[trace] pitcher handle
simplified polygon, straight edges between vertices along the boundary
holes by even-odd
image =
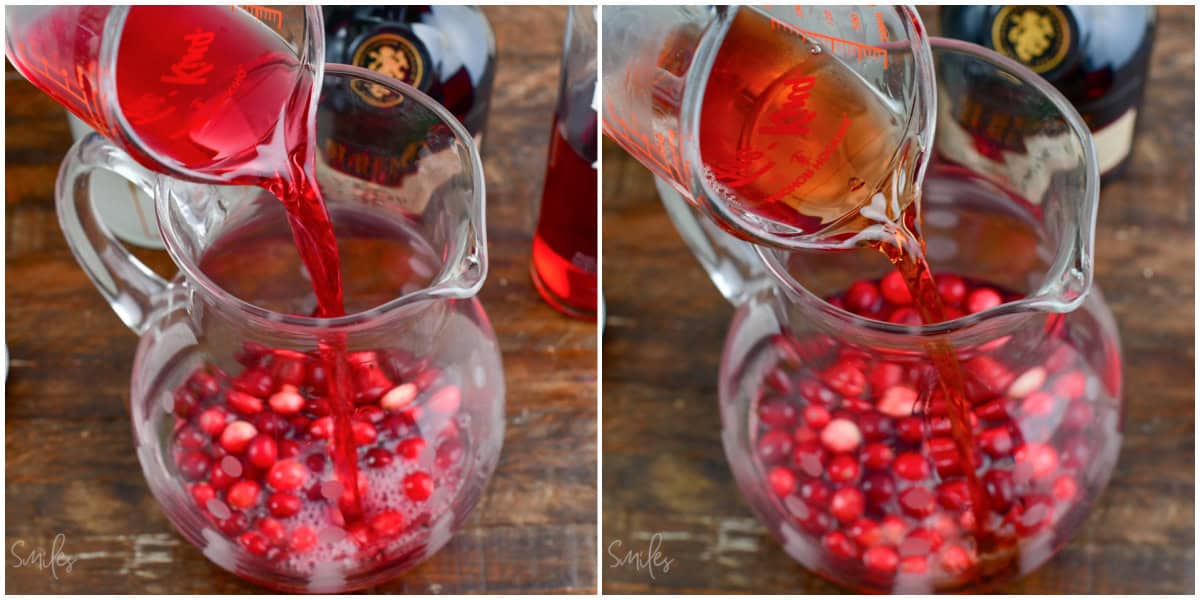
[[[669,182],[655,175],[655,184],[662,203],[677,230],[723,296],[734,306],[738,306],[762,290],[772,286],[772,280],[753,245],[726,232],[689,202]]]
[[[55,192],[58,220],[73,255],[122,321],[139,336],[146,331],[154,320],[155,308],[169,284],[128,251],[99,218],[91,195],[90,174],[97,169],[109,171],[127,180],[148,196],[153,197],[155,175],[139,165],[126,153],[98,134],[92,133],[77,142],[68,153],[59,171]]]

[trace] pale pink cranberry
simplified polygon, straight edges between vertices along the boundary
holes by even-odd
[[[300,498],[294,494],[286,492],[275,492],[268,497],[267,504],[268,510],[272,516],[279,518],[287,518],[298,514],[302,507]]]
[[[1082,398],[1086,392],[1087,377],[1082,372],[1076,371],[1071,371],[1058,377],[1051,386],[1051,391],[1056,395],[1063,398],[1071,400],[1077,400]]]
[[[1055,397],[1050,394],[1038,391],[1030,394],[1022,400],[1021,410],[1023,414],[1036,417],[1047,416],[1054,412],[1057,401]]]
[[[846,487],[838,490],[834,493],[830,501],[830,514],[839,521],[843,523],[849,523],[861,517],[865,509],[865,496],[858,488]]]
[[[1024,398],[1038,389],[1045,383],[1047,375],[1046,370],[1041,367],[1032,367],[1015,378],[1009,387],[1007,393],[1010,397],[1019,399]]]
[[[830,480],[838,483],[843,483],[851,481],[857,478],[859,474],[859,466],[858,462],[854,457],[844,454],[840,454],[831,459],[828,469],[828,475]]]
[[[429,398],[427,404],[430,409],[438,413],[445,415],[453,415],[459,410],[461,403],[461,393],[457,385],[446,385],[433,393]]]
[[[886,388],[883,392],[876,407],[879,412],[894,418],[902,418],[912,416],[918,400],[918,393],[912,386],[899,384]]]
[[[304,465],[294,460],[281,460],[271,467],[267,475],[267,483],[274,489],[280,491],[293,491],[299,489],[305,482],[308,476],[308,470]]]
[[[248,446],[253,438],[258,434],[257,430],[251,423],[239,420],[229,424],[221,434],[220,441],[221,447],[232,454],[241,454]]]
[[[232,485],[226,493],[226,500],[232,506],[239,509],[247,509],[257,504],[261,489],[257,482],[247,480],[239,480]]]
[[[973,291],[967,296],[965,308],[970,313],[977,313],[998,306],[1002,303],[1002,299],[998,292],[990,288],[982,287]]]
[[[268,402],[272,410],[282,415],[292,415],[300,412],[305,404],[305,400],[298,392],[297,387],[290,385],[284,385],[279,392],[275,393],[269,398]]]
[[[966,297],[967,291],[966,285],[962,278],[955,275],[946,274],[935,276],[936,285],[939,294],[945,303],[950,305],[957,306],[961,304]]]
[[[866,389],[866,377],[860,369],[846,361],[840,361],[824,371],[821,375],[822,380],[834,391],[848,398],[859,397]]]
[[[838,418],[830,421],[821,432],[820,437],[822,444],[831,451],[837,453],[849,452],[857,448],[863,441],[861,432],[858,427],[853,421],[843,418]]]
[[[877,545],[869,548],[865,551],[862,558],[864,566],[869,570],[876,573],[884,575],[889,575],[895,572],[899,563],[899,557],[896,551],[890,546]]]
[[[822,475],[827,454],[824,448],[818,444],[814,443],[799,443],[795,445],[793,452],[793,462],[802,473],[811,477],[818,477]]]
[[[416,397],[418,393],[417,386],[411,383],[405,383],[391,389],[384,394],[380,401],[380,406],[387,411],[398,411],[408,407]]]
[[[902,275],[899,271],[889,271],[880,281],[880,291],[882,296],[891,304],[899,306],[913,303],[910,291]]]
[[[880,293],[874,284],[868,281],[858,281],[851,285],[845,293],[844,300],[846,308],[853,312],[860,314],[866,314],[873,313],[878,310],[880,302]]]
[[[924,456],[916,452],[906,452],[897,456],[893,463],[893,471],[901,478],[911,481],[920,481],[926,479],[930,476],[930,468],[928,463]]]
[[[777,496],[783,497],[792,493],[796,483],[796,477],[790,470],[785,467],[773,467],[768,474],[768,480],[771,488]]]
[[[843,560],[855,559],[858,555],[858,549],[854,542],[844,533],[837,531],[833,531],[822,537],[822,545],[833,557]]]
[[[1013,472],[1027,472],[1034,480],[1041,480],[1055,473],[1059,465],[1059,457],[1057,451],[1051,446],[1044,444],[1029,443],[1017,449],[1014,454],[1016,465]]]
[[[897,499],[903,511],[913,517],[922,518],[932,514],[936,507],[936,500],[933,493],[924,487],[919,486],[915,486],[902,491]]]

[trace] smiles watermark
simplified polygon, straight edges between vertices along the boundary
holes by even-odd
[[[632,565],[636,572],[646,571],[652,581],[656,579],[656,568],[663,574],[669,573],[675,559],[667,557],[661,550],[663,533],[655,533],[651,538],[645,551],[637,550],[624,550],[622,541],[618,539],[613,541],[608,545],[607,552],[612,561],[608,567],[613,568],[618,568]]]
[[[65,551],[65,534],[59,532],[52,540],[49,551],[43,546],[32,547],[23,540],[18,539],[10,546],[10,554],[12,558],[11,567],[16,568],[32,567],[42,571],[49,570],[52,577],[58,581],[60,569],[65,573],[70,573],[78,558],[68,555]]]

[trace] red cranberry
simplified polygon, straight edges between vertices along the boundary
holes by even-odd
[[[999,421],[1008,419],[1008,413],[1003,400],[997,399],[979,405],[974,408],[974,414],[980,419],[994,421]]]
[[[973,561],[971,554],[962,546],[955,544],[944,546],[939,555],[939,561],[943,569],[949,573],[954,574],[962,573],[969,569]]]
[[[1020,480],[1026,480],[1030,478],[1037,480],[1042,480],[1053,474],[1058,470],[1059,458],[1057,451],[1051,446],[1044,444],[1029,443],[1017,449],[1014,453],[1016,464],[1014,468],[1014,477]]]
[[[837,418],[829,422],[827,426],[822,429],[820,436],[821,442],[831,451],[836,453],[849,452],[857,448],[862,442],[863,436],[857,425],[851,420],[844,418]]]
[[[289,546],[293,551],[302,553],[313,548],[317,542],[317,538],[316,534],[312,528],[305,526],[297,526],[292,532],[289,542]]]
[[[175,391],[172,411],[176,416],[187,419],[192,413],[198,401],[195,394],[188,389],[181,387]]]
[[[1081,371],[1072,371],[1058,377],[1051,386],[1051,391],[1056,395],[1062,398],[1070,400],[1077,400],[1083,398],[1086,392],[1087,382],[1087,378]]]
[[[984,490],[988,497],[990,507],[999,512],[1005,512],[1011,504],[1014,498],[1013,481],[1012,474],[1008,470],[993,469],[984,474],[983,479]]]
[[[900,543],[907,534],[910,528],[907,522],[902,518],[897,515],[889,514],[881,520],[879,526],[880,536],[882,543],[894,546]]]
[[[271,411],[265,411],[255,416],[253,422],[254,426],[261,434],[265,434],[273,437],[282,435],[288,432],[290,423],[283,417]]]
[[[912,303],[912,297],[909,289],[902,275],[899,271],[889,271],[880,281],[880,290],[882,295],[890,304],[898,306],[907,305]]]
[[[376,429],[371,423],[362,421],[353,421],[351,424],[355,443],[359,445],[369,445],[375,442],[378,434]]]
[[[257,556],[265,556],[270,548],[270,544],[264,536],[257,532],[244,532],[238,539],[243,548],[250,553]]]
[[[243,343],[241,350],[233,355],[236,361],[248,367],[257,364],[261,358],[271,352],[265,345],[251,341],[247,341]]]
[[[924,427],[920,418],[915,416],[911,416],[898,420],[896,426],[896,435],[903,441],[914,444],[921,442],[924,437]]]
[[[766,427],[773,428],[789,428],[795,425],[797,418],[797,412],[795,406],[789,402],[781,399],[775,399],[759,404],[757,412],[760,420]]]
[[[261,488],[256,482],[248,480],[239,480],[232,485],[228,490],[226,494],[226,500],[232,506],[239,509],[247,509],[257,504]]]
[[[858,281],[851,285],[845,292],[844,301],[846,308],[852,312],[862,315],[874,314],[879,308],[881,295],[875,285],[868,281]]]
[[[1014,378],[1013,374],[1002,364],[989,356],[978,356],[965,362],[966,369],[991,393],[997,395],[1006,393]]]
[[[828,406],[833,405],[838,399],[837,395],[830,389],[815,379],[801,379],[797,384],[797,392],[800,397],[811,405]]]
[[[869,474],[863,478],[861,485],[861,489],[872,502],[877,505],[881,505],[887,502],[894,496],[896,489],[895,483],[890,475],[884,472],[877,472]]]
[[[1002,458],[1011,454],[1013,447],[1013,441],[1007,426],[1002,426],[984,430],[979,437],[979,446],[985,453],[993,458]]]
[[[897,324],[911,326],[919,326],[923,324],[923,320],[915,309],[909,306],[905,306],[895,310],[889,315],[887,320],[892,323]]]
[[[848,398],[854,398],[860,396],[866,389],[866,377],[859,368],[845,361],[841,361],[826,369],[821,375],[822,380],[834,391]]]
[[[305,458],[304,463],[311,472],[317,473],[321,473],[324,471],[326,463],[326,457],[322,454],[311,454]]]
[[[280,491],[293,491],[298,489],[306,482],[308,471],[305,466],[294,460],[282,460],[277,462],[272,466],[267,475],[267,483],[274,489]]]
[[[962,278],[954,275],[945,274],[941,275],[936,275],[935,279],[938,292],[945,304],[956,306],[961,305],[967,294],[967,290],[966,285]]]
[[[898,548],[899,552],[902,556],[923,556],[931,554],[939,549],[943,542],[942,536],[933,530],[925,528],[916,528],[909,532],[907,536]]]
[[[176,433],[175,440],[176,446],[183,449],[198,450],[203,449],[207,443],[207,439],[205,435],[193,426],[189,425],[185,425]]]
[[[208,502],[216,497],[216,491],[209,483],[200,482],[192,485],[189,490],[193,499],[199,507],[206,509]]]
[[[306,402],[303,411],[315,417],[321,417],[330,416],[332,413],[332,407],[329,401],[323,398],[317,398]]]
[[[828,475],[830,480],[838,483],[843,483],[851,481],[857,478],[859,474],[859,465],[857,460],[852,456],[845,454],[840,454],[831,459],[828,469]]]
[[[278,459],[288,459],[298,457],[301,451],[299,443],[294,440],[285,440],[278,441],[277,448]]]
[[[222,490],[227,488],[240,478],[244,470],[241,463],[237,458],[231,456],[227,456],[218,461],[214,462],[211,467],[209,477],[210,483],[215,489]]]
[[[216,523],[219,529],[226,535],[231,537],[239,534],[246,530],[249,526],[249,519],[242,511],[231,511],[228,517],[223,519],[218,519]],[[226,512],[230,509],[225,508]]]
[[[927,558],[924,556],[906,556],[899,561],[899,572],[909,574],[922,574],[926,572],[927,568]]]
[[[257,414],[263,410],[263,401],[258,398],[237,390],[229,390],[226,394],[227,405],[235,412],[244,416],[252,416]]]
[[[955,511],[964,509],[968,507],[971,500],[969,486],[965,480],[956,480],[954,481],[947,481],[940,484],[937,489],[938,501],[940,505],[949,510]]]
[[[883,391],[876,408],[882,413],[894,418],[901,418],[913,416],[918,399],[918,394],[915,389],[907,385],[898,384],[887,388]]]
[[[249,369],[233,380],[233,387],[237,390],[259,398],[268,397],[274,387],[274,382],[270,374],[264,371],[256,369]]]
[[[865,508],[865,500],[863,492],[856,488],[846,487],[838,490],[833,495],[830,502],[830,514],[843,523],[849,523],[861,517]]]
[[[304,383],[306,377],[303,354],[299,359],[288,359],[278,360],[273,367],[273,376],[281,385],[298,386]]]
[[[920,453],[914,452],[908,452],[898,455],[893,463],[893,471],[902,478],[911,481],[920,481],[926,479],[930,476],[930,469],[927,460]]]
[[[373,517],[370,522],[371,531],[376,535],[382,538],[390,538],[400,533],[406,524],[403,515],[397,511],[385,511]]]
[[[890,575],[896,571],[899,563],[899,557],[896,551],[890,546],[877,545],[869,548],[865,551],[862,558],[865,567],[869,570],[876,573],[886,575]]]
[[[212,407],[201,412],[197,421],[200,430],[211,437],[215,438],[223,432],[226,427],[227,413],[222,407]]]
[[[396,454],[403,457],[408,460],[416,460],[427,445],[425,441],[422,437],[413,437],[404,440],[397,445]]]
[[[765,385],[779,394],[787,394],[791,392],[792,384],[788,374],[782,369],[777,367],[769,372],[764,380]]]
[[[278,448],[274,439],[268,435],[260,434],[252,439],[246,450],[246,456],[248,461],[253,465],[261,469],[268,469],[274,464],[278,457]]]
[[[894,452],[891,447],[883,443],[870,443],[864,449],[864,463],[868,468],[877,469],[885,468],[891,463],[894,458]]]
[[[890,362],[877,362],[871,367],[868,378],[874,394],[879,394],[881,390],[885,390],[902,382],[904,375],[904,369],[901,365]]]
[[[191,481],[196,481],[201,479],[209,472],[211,463],[209,459],[204,453],[192,450],[181,453],[177,459],[177,464],[181,473],[186,480]]]
[[[309,427],[308,431],[309,435],[316,439],[328,439],[332,437],[334,427],[333,418],[329,416],[323,416],[313,421]]]
[[[220,439],[221,447],[232,454],[239,454],[246,450],[251,441],[258,433],[256,428],[248,422],[244,421],[235,421],[227,426],[222,433]]]
[[[444,441],[437,446],[434,463],[440,469],[448,469],[460,463],[464,454],[464,448],[461,442],[453,438]]]
[[[262,517],[257,524],[257,529],[267,540],[273,546],[278,546],[283,545],[286,541],[286,530],[283,524],[274,518],[268,517]]]
[[[1074,477],[1067,475],[1063,475],[1054,481],[1052,488],[1052,493],[1054,498],[1062,502],[1067,502],[1073,500],[1076,496],[1078,492],[1078,486]]]
[[[384,468],[388,466],[392,463],[394,458],[393,454],[381,447],[371,448],[365,455],[364,462],[368,468]]]
[[[300,498],[294,494],[285,492],[277,492],[270,495],[267,502],[267,508],[271,515],[277,518],[287,518],[298,514],[302,507]]]
[[[918,518],[922,518],[931,514],[936,507],[934,494],[926,488],[918,486],[914,486],[901,492],[898,499],[901,507],[905,513]]]
[[[890,438],[893,432],[892,420],[873,410],[865,411],[858,415],[857,419],[860,430],[864,438],[869,441],[878,442]]]
[[[870,546],[878,544],[882,538],[880,528],[878,524],[871,520],[866,518],[861,518],[845,528],[845,533],[858,544],[862,546]]]
[[[858,554],[858,549],[854,542],[844,533],[837,531],[833,531],[822,537],[822,545],[835,559],[846,560],[857,558]]]
[[[806,425],[813,431],[820,431],[831,421],[831,415],[828,409],[820,405],[809,405],[804,408],[803,413],[803,418]]]
[[[423,471],[418,471],[407,475],[403,481],[403,488],[407,496],[411,499],[418,502],[428,499],[432,494],[434,487],[434,483],[432,477],[427,473]]]
[[[778,464],[790,458],[793,448],[791,435],[785,431],[779,430],[771,430],[760,436],[757,445],[758,456],[763,463],[769,465]]]
[[[791,494],[796,484],[796,477],[790,470],[785,467],[773,467],[768,473],[768,480],[771,487],[775,494],[781,497]]]
[[[820,477],[824,470],[824,465],[826,458],[826,452],[821,446],[815,443],[803,443],[795,445],[793,452],[793,463],[802,473],[811,477]]]
[[[1029,536],[1052,524],[1054,517],[1054,510],[1052,501],[1046,497],[1036,496],[1016,503],[1006,517],[1006,521],[1012,523],[1020,535]]]
[[[369,368],[359,372],[356,378],[357,391],[354,398],[355,403],[360,404],[378,402],[386,392],[394,387],[394,383],[378,368]]]
[[[797,495],[810,505],[820,508],[826,507],[831,494],[829,486],[822,481],[817,479],[809,479],[802,482],[797,489]]]
[[[973,291],[967,296],[965,307],[969,313],[978,313],[983,311],[1000,305],[1003,301],[1000,295],[994,290],[990,288],[982,287]]]

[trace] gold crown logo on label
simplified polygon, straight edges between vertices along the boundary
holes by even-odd
[[[414,86],[424,77],[424,63],[419,51],[412,41],[397,33],[387,32],[377,34],[360,45],[356,51],[352,60],[353,65],[363,67]],[[360,98],[374,107],[389,108],[400,104],[405,97],[385,87],[359,80],[352,83],[352,88]]]
[[[1069,51],[1072,41],[1072,30],[1067,14],[1057,6],[1004,6],[995,17],[992,28],[992,44],[995,49],[1006,55],[1023,63],[1036,73],[1043,74],[1060,65]]]

